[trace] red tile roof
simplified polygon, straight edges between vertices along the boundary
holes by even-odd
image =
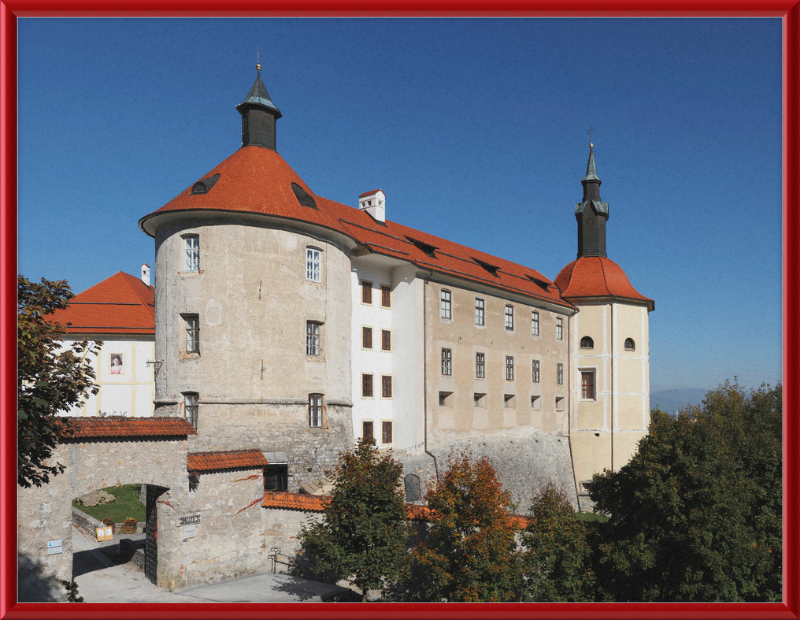
[[[75,296],[65,310],[58,310],[51,315],[51,319],[65,326],[70,323],[66,328],[67,334],[131,334],[154,335],[154,288],[143,283],[140,279],[120,271],[114,275]]]
[[[555,282],[561,290],[562,297],[572,301],[578,301],[582,299],[600,297],[610,297],[646,303],[650,311],[654,310],[654,300],[645,297],[636,291],[630,283],[622,268],[608,258],[602,257],[582,257],[573,261],[563,268],[556,278]]]
[[[382,191],[381,189],[377,189],[372,191],[363,193],[359,195],[359,199],[360,198],[376,194],[377,193]]]
[[[262,504],[263,507],[276,508],[314,512],[322,512],[326,506],[330,501],[330,497],[326,496],[313,496],[299,493],[277,492],[266,492]]]
[[[311,512],[322,512],[330,501],[330,496],[312,496],[299,493],[277,492],[267,492],[264,497],[261,507],[297,510]],[[431,510],[426,506],[411,504],[405,504],[408,511],[408,518],[412,520],[429,521]],[[513,522],[519,527],[523,529],[527,526],[528,519],[520,515],[511,515]]]
[[[95,417],[63,417],[59,419],[74,423],[76,430],[73,438],[130,437],[183,436],[198,434],[193,426],[184,418],[149,418]]]
[[[153,218],[168,212],[202,210],[257,213],[308,222],[342,233],[375,253],[399,258],[413,263],[419,267],[543,300],[571,309],[572,305],[562,299],[550,280],[537,271],[390,221],[378,225],[367,212],[314,195],[297,174],[276,151],[258,146],[244,146],[200,179],[219,173],[219,179],[207,194],[191,194],[191,185],[163,207],[139,220],[139,227],[152,236],[154,232]],[[301,206],[291,187],[294,182],[315,198],[318,209]],[[408,237],[437,248],[432,257],[418,247]],[[487,263],[498,268],[497,274],[492,274],[475,260]],[[546,290],[530,279],[542,281]]]
[[[199,452],[187,454],[187,470],[191,472],[206,472],[219,470],[245,468],[252,469],[265,467],[269,464],[261,451],[254,450],[238,451]]]

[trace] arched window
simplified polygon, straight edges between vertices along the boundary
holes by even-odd
[[[627,338],[624,343],[624,349],[628,351],[634,351],[635,349],[635,343],[633,339],[631,338]]]
[[[580,348],[592,348],[595,346],[591,337],[586,336],[581,339],[580,344]]]

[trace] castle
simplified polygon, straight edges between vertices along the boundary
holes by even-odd
[[[539,272],[391,221],[386,195],[381,189],[360,194],[357,209],[319,196],[278,154],[276,128],[282,115],[262,83],[259,65],[257,79],[237,109],[242,117],[242,147],[167,203],[139,220],[139,228],[155,240],[155,416],[146,420],[77,418],[81,431],[63,445],[79,472],[94,439],[139,468],[138,474],[101,476],[77,484],[74,472],[53,479],[66,495],[128,479],[153,485],[147,508],[154,522],[183,512],[216,527],[201,526],[192,540],[159,528],[158,555],[149,576],[159,584],[187,585],[263,569],[270,529],[265,516],[232,525],[260,497],[294,493],[318,479],[357,438],[369,436],[403,462],[409,500],[418,499],[419,484],[435,476],[451,449],[489,457],[522,512],[541,481],[555,480],[576,507],[587,508],[586,485],[593,473],[624,466],[647,431],[649,416],[648,316],[655,303],[634,290],[623,270],[605,255],[609,204],[602,201],[592,145],[576,212],[578,256],[552,280]],[[24,533],[29,541],[56,535],[38,521]],[[218,499],[222,492],[236,495],[227,505],[236,505],[255,493],[256,500],[235,513]],[[20,491],[20,506],[35,507],[37,490]],[[233,470],[255,471],[254,477],[228,480]],[[189,555],[198,568],[195,576],[186,576]],[[125,443],[135,437],[141,451]]]

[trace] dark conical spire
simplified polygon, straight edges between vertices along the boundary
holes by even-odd
[[[590,143],[590,151],[586,174],[581,182],[583,186],[583,199],[581,203],[576,204],[575,214],[578,226],[578,258],[585,256],[599,256],[606,257],[606,222],[609,216],[608,203],[602,202],[599,193],[601,181],[597,175],[592,143]]]
[[[272,101],[266,88],[261,79],[261,65],[257,64],[257,77],[244,101],[237,105],[236,108],[242,116],[242,146],[255,145],[262,146],[276,150],[276,122],[282,115],[280,111]]]

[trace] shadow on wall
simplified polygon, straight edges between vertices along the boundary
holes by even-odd
[[[43,565],[26,554],[18,553],[18,602],[61,602],[66,601],[66,591],[54,574],[47,575]]]

